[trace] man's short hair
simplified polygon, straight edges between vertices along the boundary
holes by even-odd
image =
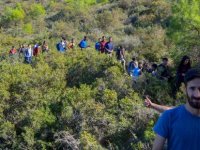
[[[152,67],[154,67],[156,69],[158,65],[154,63],[153,65],[152,63]]]
[[[200,78],[200,68],[193,68],[189,70],[188,70],[186,74],[185,73],[184,82],[186,84],[190,81],[196,78]]]
[[[162,57],[162,61],[168,61],[168,58],[164,57],[163,59]]]
[[[132,57],[132,61],[135,61],[136,59],[136,57]]]

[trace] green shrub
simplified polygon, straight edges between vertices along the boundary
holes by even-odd
[[[32,5],[31,6],[30,15],[34,18],[36,18],[40,16],[42,16],[46,14],[46,12],[44,8],[41,4],[34,4]]]
[[[28,23],[23,26],[23,31],[27,34],[32,34],[33,32],[33,28],[31,23]]]
[[[18,3],[17,3],[15,8],[7,7],[6,6],[3,12],[3,15],[1,20],[2,22],[0,23],[4,26],[11,24],[13,21],[14,25],[18,25],[16,24],[20,22],[25,18],[25,13],[20,4]]]

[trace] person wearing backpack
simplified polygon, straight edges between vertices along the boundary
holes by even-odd
[[[67,41],[65,37],[62,37],[62,45],[65,51],[67,50]]]
[[[99,37],[98,42],[95,43],[95,47],[96,51],[100,52],[101,50],[101,37],[100,39]]]
[[[183,56],[179,65],[177,69],[176,78],[175,87],[176,85],[176,90],[180,90],[179,89],[181,85],[181,83],[185,82],[184,81],[184,77],[186,73],[191,67],[191,62],[189,57],[185,55],[186,56]]]
[[[63,45],[64,41],[62,40],[58,43],[57,43],[56,47],[59,52],[64,52],[65,50],[64,46]]]
[[[125,48],[121,46],[120,45],[116,52],[116,54],[117,60],[121,62],[123,66],[125,72],[126,69],[125,66],[126,63],[125,58]]]
[[[157,77],[161,80],[171,81],[172,77],[172,76],[169,70],[168,63],[168,58],[163,58],[162,61],[163,61],[157,68]]]
[[[152,64],[151,72],[152,76],[157,77],[157,66],[158,68],[157,64],[153,63],[155,64]]]
[[[133,81],[136,81],[138,79],[141,74],[141,70],[138,65],[138,62],[135,62],[135,66],[133,70],[131,70],[130,75],[132,77]]]
[[[69,43],[67,47],[69,48],[67,49],[74,49],[75,45],[75,41],[74,38],[72,38],[70,43]]]
[[[42,44],[42,53],[50,51],[49,50],[48,45],[46,41],[44,40]]]
[[[31,64],[30,63],[32,62],[32,58],[33,54],[32,46],[29,44],[27,48],[25,50],[24,55],[25,63]]]
[[[82,50],[87,48],[88,46],[89,48],[87,40],[87,36],[84,36],[84,39],[80,41],[79,46],[81,49]]]
[[[21,45],[20,46],[18,50],[19,58],[23,57],[25,50],[25,45],[23,44]]]

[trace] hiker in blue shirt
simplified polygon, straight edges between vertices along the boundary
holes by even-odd
[[[135,67],[132,71],[131,69],[130,76],[132,77],[133,81],[136,81],[139,77],[141,74],[141,70],[138,65],[138,62],[135,62]]]
[[[82,49],[80,50],[85,49],[88,47],[89,47],[87,41],[87,37],[85,35],[83,40],[81,40],[81,42],[79,43],[79,47]]]
[[[105,53],[109,55],[109,56],[113,56],[112,55],[114,49],[114,46],[112,41],[112,37],[109,37],[109,41],[105,44]]]
[[[199,143],[200,137],[200,69],[198,68],[193,68],[195,69],[191,69],[187,72],[186,73],[184,77],[184,82],[187,96],[187,100],[185,105],[181,105],[172,109],[167,110],[163,113],[154,127],[154,130],[156,134],[156,137],[153,146],[153,150],[162,150],[164,146],[166,140],[167,140],[168,150],[199,150],[200,146],[200,141]]]
[[[131,77],[131,73],[134,69],[134,67],[135,69],[138,63],[135,57],[133,57],[131,62],[129,62],[128,67],[128,73]]]

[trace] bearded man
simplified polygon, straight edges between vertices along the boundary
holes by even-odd
[[[187,99],[186,104],[179,106],[169,110],[165,111],[161,116],[154,127],[154,132],[156,133],[156,137],[154,141],[153,150],[162,150],[164,146],[166,139],[167,141],[167,149],[170,150],[199,150],[200,148],[200,69],[190,69],[186,74],[184,79],[185,89],[187,95]]]

